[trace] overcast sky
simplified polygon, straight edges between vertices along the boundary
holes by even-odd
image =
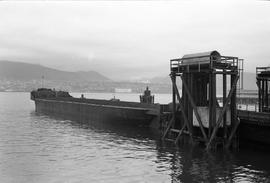
[[[71,71],[86,70],[95,70],[115,80],[134,79],[142,77],[165,76],[169,74],[169,59],[177,58],[189,53],[217,50],[223,55],[235,56],[245,59],[245,70],[249,72],[255,72],[255,66],[270,66],[270,1],[248,1],[241,2],[183,0],[185,1],[150,1],[146,2],[140,1],[124,1],[98,2],[94,1],[86,2],[82,1],[30,2],[0,2],[0,60],[10,60],[40,64],[58,69]]]

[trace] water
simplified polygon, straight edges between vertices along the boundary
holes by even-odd
[[[150,130],[143,129],[118,128],[95,126],[90,126],[74,121],[34,113],[34,103],[30,101],[28,93],[0,93],[0,182],[6,183],[13,182],[41,183],[80,182],[270,182],[270,159],[269,152],[261,152],[245,149],[240,150],[240,152],[228,153],[217,152],[207,153],[202,148],[181,147],[177,147],[172,144],[161,142],[156,134]],[[126,94],[122,94],[124,99]]]

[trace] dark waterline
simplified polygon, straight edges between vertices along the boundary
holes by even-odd
[[[269,152],[259,152],[249,149],[243,149],[238,152],[221,152],[223,151],[208,153],[201,148],[181,147],[177,147],[172,144],[161,142],[155,132],[149,129],[135,128],[118,128],[109,126],[91,125],[74,120],[67,119],[62,117],[49,116],[35,113],[34,108],[34,103],[30,101],[28,93],[0,93],[0,101],[1,105],[0,112],[0,182],[270,182],[270,159]]]

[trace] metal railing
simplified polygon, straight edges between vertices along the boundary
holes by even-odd
[[[212,68],[216,65],[213,64],[216,63],[226,64],[230,66],[236,67],[238,68],[239,61],[238,58],[239,57],[223,56],[218,57],[218,59],[214,59],[217,57],[213,56],[208,56],[208,55],[206,56],[200,56],[184,58],[171,59],[170,62],[170,67],[171,71],[176,68],[180,68],[178,67],[193,65],[191,66],[198,65],[198,68],[200,68],[200,65],[206,64],[210,64],[210,68]],[[196,58],[197,60],[197,61],[195,60]],[[188,62],[189,61],[191,62]]]

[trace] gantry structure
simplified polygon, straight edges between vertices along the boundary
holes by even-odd
[[[170,74],[172,85],[172,117],[167,123],[167,125],[163,134],[163,139],[173,139],[176,143],[184,136],[188,135],[193,143],[195,140],[204,143],[207,149],[214,148],[220,144],[228,148],[231,146],[232,142],[237,141],[237,128],[240,122],[237,118],[236,97],[237,84],[239,77],[239,60],[237,57],[227,56],[221,56],[217,50],[208,52],[185,55],[181,58],[174,59],[170,60]],[[222,103],[219,103],[217,99],[217,79],[218,76],[222,79],[218,81],[221,82],[222,89],[221,93],[223,98]]]

